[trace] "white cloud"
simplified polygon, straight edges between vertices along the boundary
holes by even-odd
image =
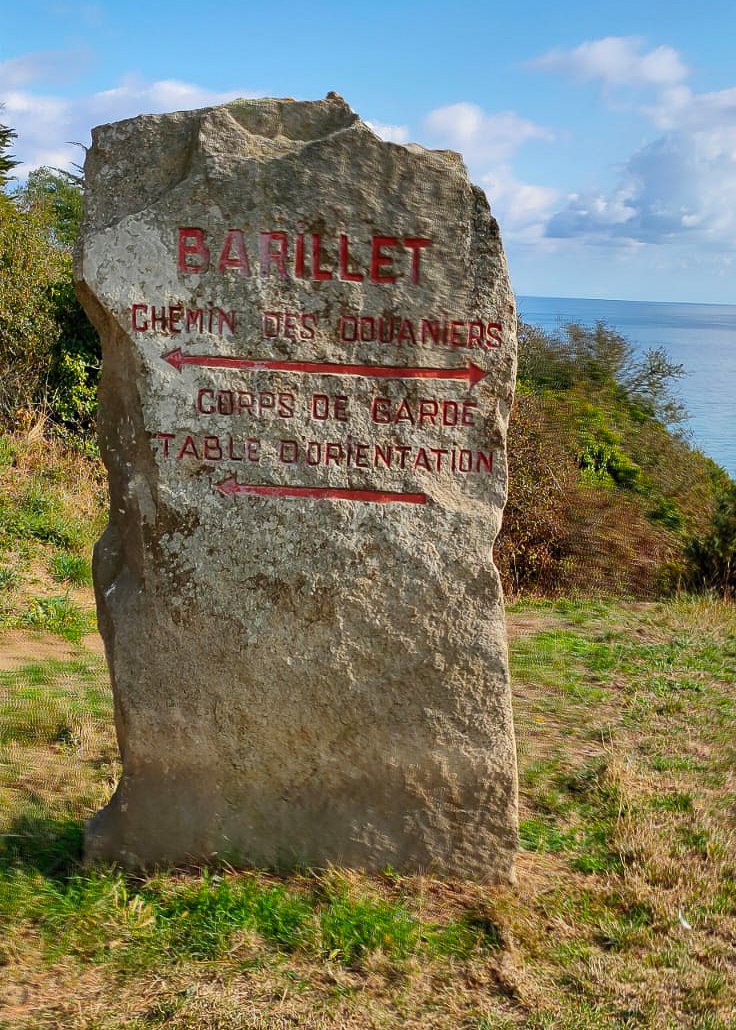
[[[506,164],[500,164],[491,171],[480,176],[480,183],[484,188],[494,215],[500,223],[505,235],[517,241],[532,242],[544,236],[545,226],[553,204],[559,200],[560,192],[556,189],[528,184],[520,181],[515,177],[511,168]]]
[[[553,141],[555,135],[549,128],[538,125],[514,112],[488,113],[478,106],[466,101],[431,110],[422,120],[423,141],[432,146],[457,150],[472,168],[472,176],[485,188],[494,215],[499,221],[505,236],[518,240],[541,240],[549,209],[559,199],[559,190],[521,182],[516,178],[509,162],[514,153],[525,143],[531,140]]]
[[[376,122],[370,120],[365,122],[383,141],[398,143],[406,143],[409,139],[409,130],[407,125],[393,125]]]
[[[642,113],[653,121],[656,127],[664,130],[695,131],[729,131],[736,126],[736,87],[714,92],[699,94],[693,94],[689,87],[683,86],[662,91],[654,104],[642,108]]]
[[[660,244],[689,239],[694,243],[714,243],[731,250],[736,239],[736,125],[728,132],[714,131],[672,132],[660,137],[636,151],[626,163],[617,188],[609,194],[595,193],[571,196],[566,206],[550,219],[546,232],[549,237],[565,238],[580,236],[600,242],[617,240]]]
[[[554,50],[527,63],[527,67],[545,71],[565,73],[584,81],[599,79],[606,85],[611,87],[647,85],[659,87],[675,85],[687,77],[689,71],[676,50],[668,46],[660,46],[644,51],[645,41],[640,37],[611,37],[585,42],[571,50]]]
[[[681,242],[716,244],[725,251],[733,249],[736,238],[736,88],[697,95],[685,82],[689,72],[679,53],[666,45],[647,50],[640,37],[612,37],[584,43],[571,51],[553,51],[529,64],[541,70],[566,72],[581,80],[599,79],[608,89],[628,87],[638,110],[661,134],[643,145],[625,161],[615,189],[570,194],[566,204],[549,219],[545,233],[548,238],[567,239],[574,237],[603,244],[670,244]],[[642,103],[645,89],[648,103]]]
[[[531,139],[552,140],[555,134],[548,128],[536,124],[513,112],[485,113],[478,105],[462,102],[431,110],[423,119],[422,128],[431,141],[459,150],[468,162],[506,160],[525,142]]]
[[[40,94],[27,89],[12,89],[2,96],[5,106],[2,112],[2,121],[14,129],[18,136],[13,149],[22,164],[14,171],[22,179],[33,169],[45,164],[65,168],[81,162],[81,155],[77,148],[65,145],[71,141],[89,145],[91,127],[144,113],[161,113],[174,110],[192,109],[226,102],[242,96],[255,96],[240,90],[220,92],[205,89],[195,84],[174,80],[147,81],[130,76],[114,88],[85,96],[70,98]],[[34,63],[30,62],[21,74],[19,64],[10,70],[16,78],[30,72]]]

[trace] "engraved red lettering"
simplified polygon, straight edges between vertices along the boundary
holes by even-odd
[[[439,406],[437,400],[427,400],[421,399],[419,402],[419,422],[420,428],[426,420],[434,426]]]
[[[203,414],[212,414],[215,410],[214,400],[215,394],[214,390],[207,388],[203,388],[198,391],[196,406],[197,412]],[[212,407],[204,407],[204,401],[206,397],[212,400]]]
[[[286,233],[279,231],[275,232],[260,232],[260,271],[262,277],[269,277],[271,273],[271,265],[275,264],[280,278],[287,278],[286,261],[287,257],[288,239]],[[271,245],[275,242],[278,246],[279,250],[273,251]]]
[[[234,413],[235,405],[235,397],[233,392],[228,390],[229,391],[218,391],[217,400],[217,409],[219,414],[227,415],[231,415]]]
[[[435,343],[439,342],[440,327],[438,322],[423,319],[421,323],[421,342],[426,344],[428,337],[430,342]]]
[[[193,457],[199,459],[199,454],[195,442],[191,436],[187,436],[183,445],[177,457],[177,461],[185,457]]]
[[[371,267],[370,278],[372,282],[384,284],[395,283],[396,277],[391,274],[382,272],[383,268],[391,268],[393,264],[393,257],[383,253],[383,247],[395,247],[399,244],[397,237],[379,236],[374,236],[372,243]]]
[[[460,321],[452,321],[451,323],[450,342],[452,346],[467,346],[467,331],[464,335],[461,331],[464,326],[465,328],[465,323]]]
[[[232,436],[228,436],[228,460],[235,461],[242,461],[244,456],[243,450],[239,455],[235,453],[235,447],[234,442]]]
[[[329,419],[329,399],[327,395],[315,394],[312,398],[312,410],[311,408],[312,417],[317,420],[325,420]]]
[[[476,452],[476,471],[481,472],[481,465],[485,466],[485,471],[490,474],[493,469],[493,452],[489,452],[487,455],[480,451]]]
[[[374,466],[378,467],[380,460],[383,464],[385,468],[391,468],[392,452],[392,448],[389,444],[384,450],[376,444],[374,454]]]
[[[345,281],[360,282],[364,281],[364,276],[359,273],[351,273],[348,271],[349,251],[349,239],[347,235],[341,233],[340,238],[340,278]]]
[[[205,436],[203,448],[204,456],[204,461],[218,461],[222,459],[222,450],[218,436]]]
[[[475,426],[475,419],[471,409],[477,409],[477,403],[470,401],[463,402],[461,421],[463,426]]]
[[[157,433],[157,439],[161,440],[163,445],[162,449],[163,453],[163,457],[169,457],[169,442],[175,438],[175,434],[171,433]]]
[[[291,340],[296,340],[298,327],[297,323],[298,315],[293,313],[286,312],[284,315],[284,336]]]
[[[399,465],[402,470],[406,467],[406,460],[407,454],[409,454],[412,449],[408,446],[403,446],[397,445],[396,450],[399,454]]]
[[[416,340],[413,327],[411,321],[407,319],[404,319],[401,326],[398,336],[399,342],[406,343],[412,342],[411,343],[415,344]]]
[[[414,469],[421,468],[431,471],[431,467],[425,449],[420,447],[418,450],[414,463]]]
[[[166,308],[162,307],[159,314],[155,306],[151,306],[151,330],[156,331],[158,326],[163,333],[168,328]]]
[[[289,464],[293,464],[298,460],[299,446],[295,440],[281,440],[279,450],[279,459],[282,463]]]
[[[327,443],[325,446],[325,465],[328,466],[332,460],[335,464],[340,464],[344,457],[344,451],[342,445],[338,443]]]
[[[488,323],[486,327],[488,346],[495,348],[502,346],[502,327],[501,323],[493,322],[495,323]]]
[[[225,311],[222,309],[218,309],[218,332],[221,336],[226,325],[231,333],[235,333],[236,317],[237,313],[235,310]]]
[[[356,342],[358,333],[358,321],[356,316],[346,315],[342,315],[340,322],[340,338],[342,342]],[[347,334],[349,327],[353,335]]]
[[[442,462],[441,460],[443,455],[447,457],[448,451],[440,449],[429,448],[430,452],[436,457],[436,471],[440,472]]]
[[[369,316],[360,317],[360,340],[363,342],[373,342],[376,338],[375,319]]]
[[[420,280],[420,256],[422,249],[431,246],[432,241],[425,238],[409,238],[403,240],[404,246],[412,252],[410,273],[412,282],[417,285]]]
[[[302,331],[300,335],[300,339],[305,340],[311,340],[315,338],[316,316],[313,312],[301,315]]]
[[[285,418],[289,418],[293,417],[295,400],[294,395],[290,393],[280,393],[278,396],[278,417]]]
[[[270,338],[279,336],[280,322],[280,313],[274,312],[263,312],[263,338]]]
[[[238,391],[238,408],[239,412],[247,411],[250,414],[252,414],[252,408],[254,401],[252,394],[245,391]]]
[[[468,324],[468,346],[473,347],[478,347],[485,346],[484,333],[484,327],[482,323],[473,321]]]
[[[243,276],[250,276],[251,272],[244,240],[242,231],[237,229],[230,229],[227,233],[218,264],[218,269],[221,274],[228,269],[238,270]]]
[[[177,334],[181,332],[181,329],[176,328],[176,323],[180,321],[183,317],[183,305],[170,305],[168,308],[168,314],[169,330],[171,334]]]
[[[203,309],[187,309],[185,329],[188,331],[194,327],[199,332],[203,331]]]
[[[371,417],[373,422],[379,424],[389,424],[391,420],[390,409],[390,400],[386,398],[376,397],[373,401],[371,412]]]
[[[205,233],[201,228],[179,228],[178,261],[178,268],[179,272],[201,274],[208,270],[210,259],[210,252],[204,243]],[[195,263],[191,264],[191,259],[195,259]]]
[[[299,278],[304,278],[305,273],[304,264],[304,236],[302,232],[296,234],[295,259],[295,275]]]
[[[459,418],[459,408],[457,403],[453,401],[444,401],[442,405],[442,424],[445,426],[457,426]]]
[[[263,416],[264,411],[269,411],[275,409],[275,398],[272,392],[260,392],[258,400],[258,410],[259,416]]]
[[[414,425],[414,418],[408,403],[408,399],[405,397],[399,406],[393,419],[394,423],[405,422]]]
[[[143,304],[134,304],[132,307],[132,326],[134,330],[139,332],[148,330],[148,322],[144,317],[142,324],[138,322],[138,312],[147,312],[148,306]]]

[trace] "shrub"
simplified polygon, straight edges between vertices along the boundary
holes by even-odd
[[[62,254],[50,245],[41,212],[35,208],[22,212],[9,203],[0,205],[0,417],[10,424],[19,410],[43,407],[48,371],[53,347],[59,335],[59,328],[55,319],[54,290],[63,273]]]
[[[714,590],[728,598],[736,596],[736,483],[732,483],[718,495],[709,530],[704,537],[692,536],[685,547],[686,567],[686,577],[689,585],[696,589]]]

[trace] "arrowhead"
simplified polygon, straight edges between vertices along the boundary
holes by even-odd
[[[218,483],[216,488],[224,495],[227,496],[233,496],[239,492],[237,480],[235,476],[233,476],[219,484]]]
[[[181,350],[177,348],[167,354],[163,355],[163,359],[179,371],[181,370],[181,367],[184,362],[184,356]]]
[[[488,374],[486,370],[483,369],[471,362],[468,362],[467,369],[467,375],[469,383],[473,385],[481,380]]]

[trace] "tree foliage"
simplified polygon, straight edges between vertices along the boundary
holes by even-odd
[[[632,344],[617,332],[599,321],[593,328],[576,324],[568,324],[554,335],[521,323],[519,327],[519,378],[536,390],[568,391],[578,386],[591,393],[608,388],[616,392],[618,400],[626,403],[644,417],[655,418],[670,426],[681,423],[688,415],[672,389],[673,382],[684,375],[684,366],[671,362],[662,348],[652,349],[639,356]]]
[[[718,494],[714,513],[707,533],[701,536],[693,536],[689,541],[686,548],[687,569],[686,574],[689,585],[696,589],[714,590],[726,598],[736,598],[736,483],[732,482]]]
[[[0,192],[4,192],[6,188],[12,169],[17,166],[19,162],[9,153],[9,149],[12,145],[17,136],[14,130],[0,123]],[[0,105],[1,111],[3,105]]]
[[[687,539],[703,539],[709,532],[717,491],[728,485],[728,476],[712,462],[691,448],[678,427],[685,413],[671,387],[684,371],[660,350],[641,355],[618,333],[599,322],[594,328],[571,324],[553,335],[523,324],[519,329],[519,382],[508,435],[509,497],[495,555],[506,589],[511,593],[603,593],[653,597],[682,581],[688,560],[685,553]]]
[[[64,273],[63,255],[57,248],[49,246],[47,226],[40,211],[34,208],[22,212],[12,204],[0,205],[0,418],[11,421],[20,409],[43,407],[45,399],[51,354],[61,331],[55,317],[58,290]]]
[[[27,183],[13,195],[20,215],[34,221],[45,238],[47,250],[55,255],[54,276],[45,297],[55,329],[46,336],[43,375],[40,368],[36,391],[52,421],[61,428],[80,434],[90,434],[95,426],[96,398],[101,359],[99,338],[76,298],[72,273],[71,250],[80,228],[83,211],[83,189],[77,176],[42,166],[30,174]]]
[[[77,177],[65,172],[41,166],[30,173],[26,185],[16,193],[17,202],[26,209],[36,206],[42,207],[52,241],[63,247],[72,248],[79,231],[83,213],[83,190],[78,182]]]

